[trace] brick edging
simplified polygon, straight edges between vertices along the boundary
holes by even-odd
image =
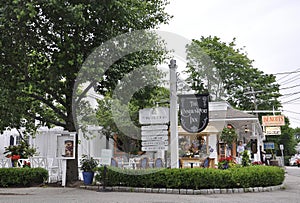
[[[190,189],[182,189],[160,188],[147,188],[127,187],[119,186],[107,187],[106,186],[105,191],[119,192],[133,192],[152,193],[173,194],[195,195],[199,195],[220,194],[230,194],[239,193],[260,192],[269,192],[278,190],[283,189],[285,188],[284,184],[281,184],[281,185],[265,187],[256,187],[242,188],[220,189],[202,189],[198,190]],[[102,186],[98,186],[82,185],[84,186],[80,186],[80,188],[84,189],[100,191],[104,191]]]

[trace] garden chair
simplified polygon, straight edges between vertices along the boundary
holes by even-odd
[[[164,167],[162,158],[156,158],[154,162],[154,167],[157,168],[163,168]]]
[[[111,166],[116,167],[118,167],[118,163],[116,159],[115,158],[111,158]]]
[[[140,169],[145,169],[149,167],[149,159],[146,157],[145,157],[141,159],[140,162]]]
[[[203,168],[209,168],[210,160],[210,159],[208,156],[205,160],[204,158],[204,161],[202,165]]]
[[[51,183],[58,182],[62,180],[62,160],[60,159],[51,158],[47,158],[47,165],[49,175],[48,182]]]

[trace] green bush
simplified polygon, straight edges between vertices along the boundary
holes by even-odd
[[[46,169],[40,168],[0,168],[0,187],[7,187],[14,186],[12,187],[31,186],[36,185],[44,183],[44,181],[48,179],[48,172]]]
[[[285,173],[283,169],[275,166],[271,166],[255,165],[257,166],[245,167],[237,169],[232,169],[232,178],[234,182],[238,184],[238,186],[243,187],[254,187],[263,186],[261,187],[276,185],[282,184],[284,180],[284,173]]]
[[[200,168],[168,169],[152,169],[136,170],[107,167],[106,178],[106,186],[121,186],[134,187],[157,188],[170,188],[197,189],[220,188],[241,188],[262,186],[263,187],[283,184],[284,178],[284,171],[281,167],[271,166],[255,165],[257,166],[241,167],[237,167],[226,170],[222,170],[210,168]],[[104,178],[103,173],[103,166],[97,169],[96,180],[103,183]]]

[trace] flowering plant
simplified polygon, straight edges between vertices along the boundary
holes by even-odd
[[[24,161],[24,163],[23,167],[26,168],[30,168],[31,166],[30,162],[26,161]]]
[[[262,165],[264,164],[260,161],[256,161],[252,162],[252,165]]]
[[[14,156],[14,155],[18,155],[20,157],[17,159],[23,158],[27,158],[36,154],[36,149],[29,146],[29,144],[24,141],[20,141],[22,142],[18,145],[13,145],[6,147],[5,148],[4,154],[7,154],[6,157],[10,158]],[[17,158],[16,156],[15,158]]]
[[[12,161],[16,161],[16,160],[20,159],[20,155],[12,155],[10,154],[5,157],[10,158],[11,158]]]
[[[219,159],[218,164],[218,168],[221,169],[227,169],[231,167],[236,164],[236,162],[234,158],[230,156],[226,157],[223,157]]]

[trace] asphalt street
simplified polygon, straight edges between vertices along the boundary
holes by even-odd
[[[105,192],[100,192],[78,188],[48,187],[13,188],[0,188],[0,202],[9,203],[32,203],[39,202],[48,203],[57,202],[55,203],[77,202],[120,203],[140,203],[184,203],[188,202],[219,203],[251,202],[260,203],[300,203],[300,168],[296,167],[286,167],[286,176],[284,184],[284,189],[268,192],[247,193],[229,194],[192,195],[159,194],[155,193],[149,193]]]

